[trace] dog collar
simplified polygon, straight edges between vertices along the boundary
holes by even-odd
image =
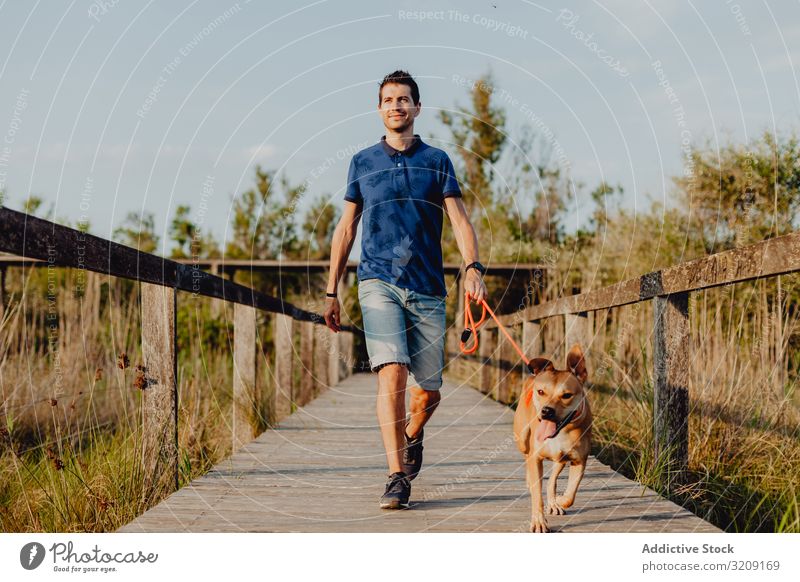
[[[578,414],[571,419],[571,422],[579,420],[583,415],[585,411],[586,400],[585,395],[581,403],[580,408],[579,406],[580,411]],[[577,408],[573,413],[573,414],[577,412],[578,410]]]
[[[577,420],[581,418],[584,412],[585,406],[586,401],[584,396],[580,407],[580,412],[578,415],[578,409],[571,411],[556,427],[555,433],[552,438],[558,435],[563,428],[572,422]]]

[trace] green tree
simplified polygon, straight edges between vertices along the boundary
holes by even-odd
[[[187,258],[192,255],[190,251],[191,241],[196,237],[196,227],[190,218],[191,208],[187,205],[178,205],[175,210],[175,214],[169,228],[169,235],[175,244],[170,255],[174,258]]]
[[[154,253],[158,246],[159,237],[155,234],[155,218],[153,212],[144,212],[141,215],[135,212],[129,212],[120,227],[114,230],[113,234],[113,238],[120,243],[137,249],[143,252]]]
[[[562,223],[566,200],[569,196],[571,185],[569,178],[553,158],[553,146],[542,136],[537,136],[530,126],[523,125],[510,155],[510,171],[505,181],[505,189],[500,190],[499,202],[507,215],[507,225],[519,254],[516,260],[540,261],[545,254],[552,254],[546,250],[557,245],[563,240],[564,231]],[[532,209],[526,218],[520,215],[521,206],[532,198]]]
[[[708,254],[789,233],[798,227],[798,212],[800,208],[800,146],[794,134],[784,140],[766,130],[760,137],[747,144],[726,144],[719,151],[709,143],[702,149],[693,149],[687,162],[683,175],[673,179],[679,190],[678,198],[682,206],[690,210],[691,221],[689,226],[691,235],[703,240]]]
[[[507,137],[505,132],[506,114],[504,109],[493,104],[492,95],[494,84],[493,78],[490,72],[476,82],[470,92],[470,108],[456,106],[456,114],[446,110],[439,111],[439,119],[451,132],[452,140],[457,147],[458,156],[454,163],[463,184],[465,206],[472,212],[482,206],[489,206],[493,201],[492,182],[494,175],[494,166],[500,157]]]
[[[191,218],[191,207],[187,205],[180,205],[176,208],[175,215],[170,226],[169,233],[172,240],[175,244],[171,252],[171,258],[211,258],[220,256],[218,245],[211,232],[203,234],[201,229]]]
[[[274,172],[262,170],[261,165],[256,165],[256,185],[233,199],[232,236],[226,246],[226,258],[249,260],[258,259],[304,260],[303,247],[297,232],[296,212],[306,185],[292,186],[286,177],[276,180]],[[289,299],[293,293],[299,293],[303,288],[303,274],[283,273],[279,276],[244,270],[239,272],[237,282]]]
[[[307,212],[302,227],[304,239],[301,243],[301,256],[310,260],[324,260],[330,257],[333,234],[340,216],[336,208],[330,204],[326,196],[319,196],[314,202]]]
[[[505,108],[494,103],[494,86],[491,73],[487,73],[470,88],[470,108],[457,107],[457,117],[447,112],[440,113],[440,119],[451,132],[453,142],[459,147],[458,158],[454,163],[462,179],[465,204],[478,234],[481,257],[490,257],[495,261],[523,261],[540,262],[554,254],[553,249],[561,242],[564,233],[562,223],[565,202],[573,186],[568,175],[554,159],[552,141],[536,133],[528,124],[522,124],[514,140],[508,138]],[[459,261],[461,257],[454,239],[445,233],[443,244],[445,260]],[[499,168],[508,168],[501,175]]]
[[[274,172],[262,170],[261,165],[256,165],[256,186],[244,192],[233,200],[232,237],[226,247],[226,256],[238,259],[279,259],[300,258],[301,246],[297,232],[295,217],[295,211],[305,189],[305,185],[291,186],[285,176],[279,180],[275,179]]]

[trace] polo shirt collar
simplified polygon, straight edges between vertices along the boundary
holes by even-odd
[[[421,138],[418,134],[414,134],[414,138],[409,145],[405,150],[398,150],[389,145],[386,141],[386,137],[385,135],[381,137],[381,143],[385,152],[390,156],[394,156],[398,153],[409,155],[416,149],[421,142]]]

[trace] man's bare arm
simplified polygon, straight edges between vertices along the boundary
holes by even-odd
[[[466,265],[479,260],[477,236],[469,218],[461,197],[452,196],[444,199],[444,208],[453,226],[457,244],[464,260]],[[486,298],[487,292],[480,274],[476,269],[469,269],[465,276],[465,288],[475,300],[479,301]]]
[[[333,234],[329,278],[327,286],[327,293],[336,293],[338,289],[338,284],[345,271],[346,264],[356,237],[359,222],[362,214],[363,204],[357,204],[349,201],[345,201],[342,215]],[[340,323],[338,298],[327,298],[324,317],[327,325],[334,331],[339,331]]]

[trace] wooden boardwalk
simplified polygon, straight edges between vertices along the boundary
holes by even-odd
[[[441,404],[425,429],[424,465],[421,474],[412,482],[411,509],[390,511],[378,509],[378,500],[385,487],[387,468],[375,412],[376,375],[359,374],[349,377],[283,421],[278,429],[267,431],[225,461],[118,531],[130,532],[527,532],[530,516],[530,499],[525,483],[524,462],[512,439],[513,411],[471,388],[444,381]],[[574,507],[564,516],[547,517],[553,531],[574,532],[719,532],[715,527],[591,458]],[[559,480],[559,491],[566,485],[566,470]]]

